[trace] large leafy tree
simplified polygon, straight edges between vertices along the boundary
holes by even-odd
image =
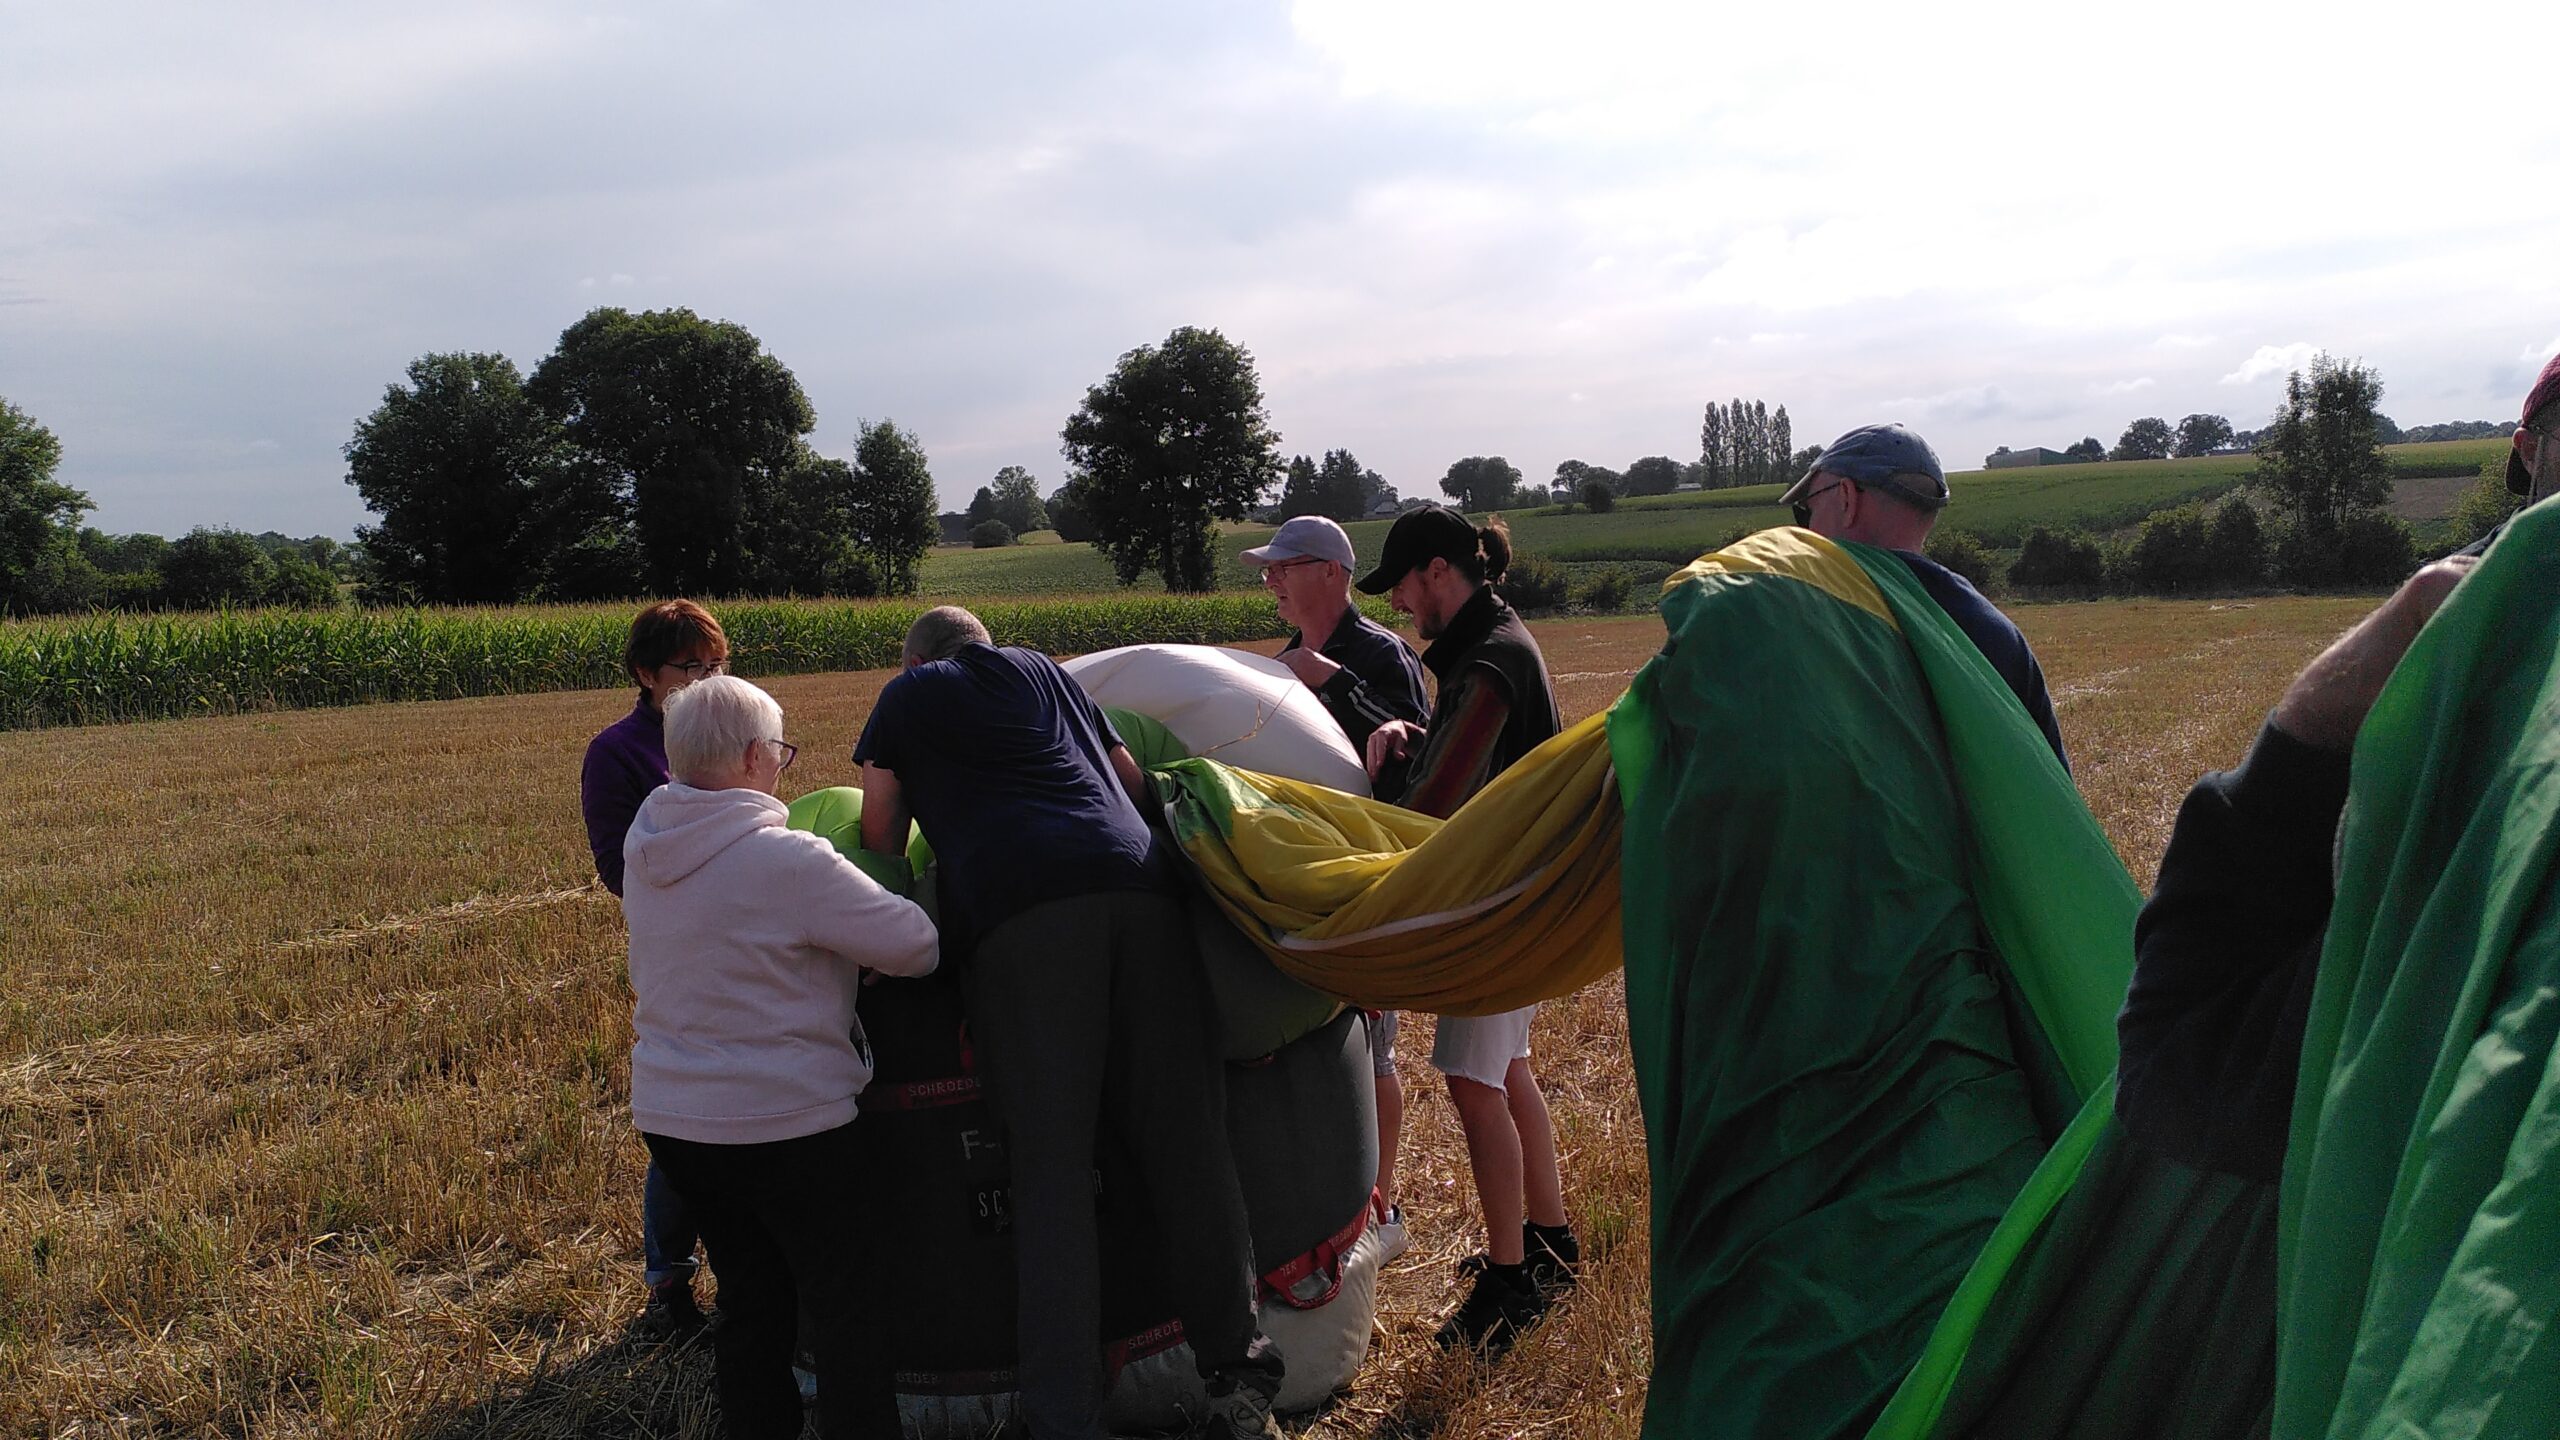
[[[999,470],[987,490],[992,503],[990,518],[998,520],[1017,536],[1051,527],[1035,478],[1021,466],[1006,466]]]
[[[1076,480],[1071,479],[1045,499],[1045,510],[1061,540],[1069,544],[1090,542],[1094,537],[1094,530],[1078,496]]]
[[[1360,519],[1367,513],[1381,492],[1391,495],[1392,490],[1377,472],[1366,469],[1348,449],[1334,449],[1326,453],[1318,469],[1315,488],[1316,512],[1344,522]]]
[[[1503,456],[1474,456],[1454,462],[1440,482],[1440,488],[1460,510],[1480,512],[1500,508],[1514,499],[1522,483],[1521,472]]]
[[[905,595],[917,591],[921,558],[940,536],[936,493],[925,452],[915,436],[886,419],[861,426],[856,455],[856,472],[849,502],[851,542],[867,559],[886,593]]]
[[[2142,417],[2131,422],[2108,457],[2118,461],[2168,459],[2175,442],[2175,434],[2165,419],[2158,417]]]
[[[588,528],[618,519],[611,492],[578,484],[558,425],[528,396],[516,366],[501,354],[450,353],[421,356],[406,368],[407,383],[388,386],[380,407],[359,423],[344,450],[348,475],[378,522],[358,529],[378,590],[432,603],[504,603],[533,595],[556,553],[574,543]]]
[[[874,566],[855,541],[854,510],[861,487],[855,469],[844,461],[804,452],[799,461],[783,476],[756,551],[759,591],[804,595],[871,595],[878,589]]]
[[[1319,474],[1315,459],[1305,455],[1296,455],[1288,462],[1278,504],[1282,518],[1324,513],[1319,488]]]
[[[264,599],[276,573],[273,562],[251,537],[233,529],[199,527],[173,543],[163,566],[163,599],[177,608],[206,609],[228,605],[253,605]]]
[[[1062,452],[1080,475],[1075,491],[1094,529],[1093,543],[1109,558],[1121,583],[1130,585],[1146,568],[1159,570],[1169,591],[1205,591],[1215,587],[1212,520],[1243,518],[1279,477],[1278,436],[1269,425],[1251,355],[1215,331],[1183,326],[1158,346],[1139,346],[1123,355],[1103,383],[1091,388],[1062,431]]]
[[[0,608],[28,609],[36,588],[55,590],[58,586],[35,587],[30,579],[50,554],[63,560],[77,552],[73,526],[94,505],[85,493],[52,479],[61,457],[60,443],[52,433],[10,402],[0,398]]]
[[[1618,472],[1606,467],[1593,465],[1578,459],[1567,459],[1556,467],[1554,487],[1575,499],[1584,498],[1590,485],[1596,482],[1608,491],[1613,500],[1624,491],[1624,477]]]
[[[2201,457],[2232,442],[2234,431],[2228,419],[2218,414],[2195,413],[2184,417],[2177,426],[2175,443],[2172,453],[2179,458]]]
[[[2290,374],[2282,407],[2256,440],[2257,478],[2288,522],[2287,552],[2298,559],[2289,578],[2317,581],[2318,558],[2335,554],[2345,521],[2389,502],[2391,477],[2376,434],[2382,383],[2372,368],[2316,354],[2308,370]]]
[[[1641,458],[1631,463],[1623,474],[1622,491],[1629,495],[1652,495],[1667,494],[1677,489],[1683,469],[1678,462],[1666,456],[1655,455]]]
[[[732,594],[752,587],[762,572],[754,554],[781,513],[784,481],[804,459],[802,437],[814,428],[814,411],[791,372],[742,326],[677,309],[637,314],[609,306],[594,310],[564,331],[555,352],[536,369],[526,389],[560,423],[595,484],[627,500],[646,587],[661,593]]]

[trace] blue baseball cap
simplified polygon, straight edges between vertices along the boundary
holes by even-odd
[[[1929,445],[1906,426],[1896,423],[1862,426],[1845,433],[1822,452],[1805,474],[1779,498],[1779,504],[1792,506],[1805,498],[1817,474],[1836,474],[1861,487],[1885,491],[1918,508],[1934,512],[1948,504],[1951,494],[1941,463]]]

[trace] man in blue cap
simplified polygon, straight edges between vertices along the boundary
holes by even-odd
[[[2018,628],[1963,577],[1921,554],[1926,539],[1952,495],[1942,467],[1930,445],[1899,423],[1861,426],[1836,439],[1779,499],[1793,510],[1795,523],[1827,538],[1892,550],[2013,691],[2067,770],[2068,761],[2039,663]]]

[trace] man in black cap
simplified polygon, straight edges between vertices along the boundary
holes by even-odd
[[[1793,510],[1795,523],[1831,539],[1865,544],[1893,551],[2014,692],[2065,767],[2069,764],[2039,663],[2016,626],[1965,579],[1920,552],[1951,494],[1942,466],[1927,442],[1899,423],[1857,427],[1832,443],[1779,499]]]
[[[1562,728],[1543,654],[1519,617],[1494,591],[1511,558],[1509,535],[1499,518],[1480,528],[1456,511],[1434,505],[1407,513],[1390,529],[1378,567],[1357,583],[1366,594],[1386,594],[1429,644],[1421,659],[1438,680],[1438,699],[1427,727],[1392,719],[1370,735],[1366,759],[1373,777],[1399,756],[1413,762],[1400,804],[1445,818],[1505,769]],[[1551,1119],[1529,1063],[1533,1006],[1487,1018],[1442,1017],[1430,1062],[1443,1073],[1460,1118],[1487,1228],[1486,1251],[1463,1263],[1474,1287],[1438,1331],[1438,1344],[1500,1353],[1571,1284],[1580,1253],[1567,1218]]]

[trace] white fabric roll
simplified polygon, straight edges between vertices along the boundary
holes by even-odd
[[[1092,653],[1063,663],[1097,704],[1139,712],[1162,723],[1194,754],[1244,769],[1295,779],[1362,796],[1371,794],[1362,760],[1320,699],[1278,661],[1240,650],[1202,645],[1139,645]]]

